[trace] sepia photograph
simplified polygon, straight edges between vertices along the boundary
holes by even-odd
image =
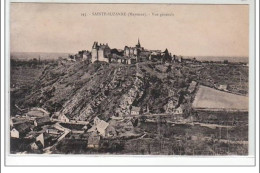
[[[250,74],[249,47],[249,5],[245,4],[116,4],[60,3],[16,3],[10,3],[10,114],[8,118],[9,153],[15,155],[49,154],[54,155],[106,155],[191,156],[249,156],[249,114],[250,110],[249,97]]]

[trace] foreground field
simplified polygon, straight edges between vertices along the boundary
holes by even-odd
[[[217,109],[237,110],[248,110],[248,97],[239,95],[237,95],[221,91],[209,87],[203,86],[199,86],[199,89],[196,95],[195,99],[193,103],[193,108],[198,109],[210,109],[215,110],[213,109],[219,110]]]
[[[56,146],[53,152],[55,154],[116,154],[123,155],[127,154],[136,155],[247,155],[248,142],[247,133],[248,127],[243,125],[235,126],[231,128],[217,128],[213,129],[196,125],[178,125],[172,126],[171,124],[153,123],[144,122],[146,123],[141,123],[135,129],[136,132],[141,134],[145,133],[146,135],[137,138],[123,139],[111,139],[107,140],[101,139],[100,148],[96,149],[91,149],[87,148],[88,140],[83,138],[75,139],[72,134]]]

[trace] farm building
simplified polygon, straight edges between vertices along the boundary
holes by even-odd
[[[219,90],[228,91],[228,85],[219,85],[218,88]]]
[[[11,127],[24,123],[28,122],[30,121],[26,118],[20,118],[12,117],[10,121],[10,125]]]
[[[20,138],[24,136],[31,130],[30,127],[31,129],[31,124],[29,123],[22,123],[24,124],[20,124],[14,127],[11,131],[11,137],[16,138]]]
[[[40,141],[36,141],[30,144],[31,150],[38,150],[43,148],[43,146],[41,142]]]
[[[183,114],[183,110],[181,106],[179,107],[178,108],[174,110],[174,114]]]
[[[188,88],[188,92],[191,93],[193,93],[194,92],[196,88],[197,82],[194,81],[193,80]]]
[[[110,124],[102,120],[96,125],[97,131],[101,134],[99,135],[105,136],[106,134],[106,130],[109,125]]]
[[[53,120],[58,120],[64,122],[70,122],[70,119],[65,115],[59,112],[55,112],[51,117],[50,119]]]
[[[105,136],[108,137],[112,137],[117,135],[117,133],[114,127],[110,125],[106,128],[106,132]]]
[[[93,121],[94,123],[94,125],[96,125],[102,121],[96,116]]]
[[[58,120],[62,121],[63,122],[69,122],[69,118],[68,118],[63,114],[64,115],[60,115],[58,118]]]
[[[41,134],[40,134],[36,137],[36,141],[40,141],[43,147],[44,147],[44,136],[42,132]]]
[[[46,124],[50,122],[50,120],[49,116],[44,116],[46,117],[36,118],[34,121],[34,125],[36,126],[40,126]]]
[[[59,131],[56,129],[46,129],[46,133],[51,134],[59,134]]]
[[[139,115],[140,113],[140,107],[138,107],[132,106],[131,113],[129,114],[134,115]]]
[[[96,132],[92,132],[88,139],[88,142],[87,147],[90,148],[99,148],[100,142],[100,137]]]
[[[103,136],[106,136],[106,130],[109,125],[110,124],[106,122],[102,120],[101,120],[97,117],[95,117],[94,121],[94,125],[87,131],[90,132],[96,132]]]

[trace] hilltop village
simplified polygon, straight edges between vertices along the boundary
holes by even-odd
[[[138,43],[133,47],[125,46],[123,50],[114,48],[115,49],[111,49],[107,43],[106,44],[102,44],[94,41],[91,52],[86,50],[79,51],[76,55],[69,55],[69,56],[67,60],[72,61],[89,61],[93,63],[97,61],[101,61],[111,63],[133,64],[140,62],[150,61],[154,62],[158,61],[163,62],[174,62],[176,61],[181,62],[182,57],[177,57],[176,55],[172,55],[168,50],[167,47],[164,51],[158,50],[148,50],[141,46],[139,39],[138,38]]]
[[[205,62],[199,61],[195,58],[187,59],[170,53],[166,48],[165,51],[144,49],[138,39],[136,46],[132,47],[126,46],[122,49],[112,49],[106,44],[101,44],[94,42],[91,51],[84,50],[45,66],[41,69],[36,66],[35,71],[39,70],[39,75],[32,79],[21,81],[20,70],[26,69],[17,64],[17,76],[13,75],[11,84],[16,84],[17,88],[12,88],[11,93],[10,141],[11,147],[11,153],[93,154],[100,153],[133,154],[212,155],[243,154],[247,153],[247,128],[248,109],[247,105],[248,83],[248,67],[242,63],[231,63],[227,61],[219,62]],[[32,68],[28,66],[28,70],[31,74]]]

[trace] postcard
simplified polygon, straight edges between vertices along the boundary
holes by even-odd
[[[8,154],[17,159],[21,156],[61,156],[72,157],[76,156],[123,157],[179,157],[183,156],[191,158],[202,157],[231,157],[245,158],[254,155],[254,139],[252,139],[254,111],[250,105],[254,99],[254,87],[252,81],[254,69],[254,57],[250,51],[253,47],[250,26],[250,3],[238,4],[144,3],[89,3],[11,2],[9,18],[10,45],[10,83],[9,87],[10,97],[9,114],[7,118]]]

